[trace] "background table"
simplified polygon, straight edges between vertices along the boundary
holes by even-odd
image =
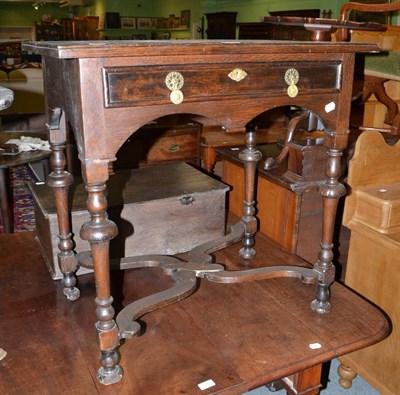
[[[150,313],[141,318],[145,328],[141,336],[123,343],[120,348],[125,375],[122,382],[106,388],[95,380],[98,362],[96,335],[93,326],[93,303],[95,288],[93,274],[80,276],[81,300],[73,304],[62,297],[62,284],[52,280],[35,242],[33,231],[0,236],[0,260],[2,264],[2,275],[0,279],[0,295],[2,303],[1,347],[9,353],[1,363],[0,393],[9,394],[36,393],[59,393],[110,394],[238,394],[291,374],[296,388],[304,394],[318,394],[321,377],[321,363],[379,341],[388,334],[388,324],[383,314],[359,296],[337,283],[332,286],[333,311],[322,316],[311,311],[309,305],[315,289],[294,279],[274,279],[231,285],[215,284],[202,280],[196,293],[185,300]],[[111,276],[116,308],[170,286],[170,277],[161,275],[159,269],[141,269],[122,272],[112,271]],[[217,261],[228,265],[231,270],[279,264],[305,265],[304,261],[277,248],[275,244],[261,234],[256,234],[258,253],[255,260],[249,265],[238,257],[238,244],[216,254]],[[202,392],[197,385],[210,379],[216,385]],[[319,348],[310,348],[310,344],[320,344]]]
[[[5,233],[9,233],[12,232],[12,215],[9,200],[10,195],[9,188],[8,170],[10,167],[14,167],[30,163],[41,162],[44,170],[44,173],[47,174],[49,169],[48,160],[51,154],[51,151],[44,151],[40,150],[23,152],[15,154],[5,154],[0,149],[0,206],[4,229]],[[19,139],[22,135],[26,136],[30,133],[8,133],[10,132],[2,133],[0,131],[0,143],[5,143],[11,139]],[[43,137],[43,135],[33,134],[31,135],[35,137]]]

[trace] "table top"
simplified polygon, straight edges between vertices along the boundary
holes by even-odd
[[[117,40],[119,41],[109,40],[105,41],[73,41],[47,42],[43,41],[33,42],[23,42],[22,48],[37,54],[64,59],[102,57],[106,58],[115,57],[140,57],[144,55],[167,56],[171,57],[180,55],[183,53],[203,56],[210,55],[220,55],[240,53],[257,54],[257,56],[264,54],[305,53],[324,53],[328,52],[343,53],[368,52],[379,52],[379,47],[372,43],[358,43],[297,41],[241,40],[178,40]]]
[[[372,22],[358,22],[346,20],[323,18],[302,17],[288,16],[271,16],[263,18],[263,22],[268,24],[289,25],[293,26],[316,27],[323,27],[337,29],[367,30],[370,31],[384,31],[388,28],[386,26],[378,23]]]
[[[4,87],[0,86],[0,111],[10,107],[13,102],[14,98],[14,94],[13,91]]]
[[[310,302],[314,297],[315,287],[305,285],[294,279],[277,279],[227,285],[200,281],[198,291],[184,300],[142,316],[143,334],[139,337],[124,341],[119,350],[125,373],[124,380],[111,387],[100,386],[95,379],[98,361],[98,346],[93,328],[94,280],[92,275],[79,276],[81,298],[73,303],[63,298],[61,281],[56,283],[51,280],[32,233],[25,232],[0,237],[0,258],[2,265],[0,288],[5,308],[2,313],[3,334],[0,346],[10,353],[2,363],[7,365],[0,383],[0,393],[3,385],[14,388],[16,393],[27,393],[33,381],[39,388],[52,390],[56,385],[60,392],[80,392],[88,394],[178,394],[240,394],[248,390],[374,343],[385,337],[388,332],[388,324],[383,314],[369,303],[338,283],[332,285],[332,312],[322,316],[311,311]],[[117,311],[120,306],[171,286],[171,280],[157,269],[150,268],[111,273]],[[281,263],[306,265],[299,257],[284,252],[261,234],[256,234],[257,256],[247,267],[238,257],[239,244],[216,253],[216,260],[233,270]],[[215,386],[201,392],[197,385],[210,379],[215,382]],[[32,349],[32,338],[35,338],[35,350],[26,359],[26,350]],[[44,355],[51,355],[51,364],[45,360]],[[66,370],[73,379],[65,378]],[[26,278],[31,286],[26,289]],[[33,380],[26,380],[27,373]],[[18,273],[14,268],[18,261]]]
[[[14,154],[5,154],[0,148],[0,168],[7,168],[17,166],[42,160],[51,157],[51,151],[42,150],[21,152]],[[5,144],[8,140],[13,139],[17,139],[23,136],[28,136],[37,137],[42,139],[46,138],[44,134],[33,133],[13,132],[4,132],[0,134],[0,144]]]

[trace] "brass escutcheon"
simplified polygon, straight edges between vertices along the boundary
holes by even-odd
[[[231,71],[228,75],[228,77],[237,82],[238,82],[244,79],[247,75],[247,73],[243,70],[239,68],[235,68],[235,69]]]

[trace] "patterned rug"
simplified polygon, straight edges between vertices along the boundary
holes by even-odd
[[[10,169],[10,186],[12,193],[12,199],[10,202],[12,208],[14,219],[14,232],[30,231],[35,230],[35,220],[33,200],[32,195],[28,186],[29,182],[35,181],[34,176],[27,165],[23,165],[11,168]],[[4,231],[1,216],[0,217],[0,234],[4,233]]]

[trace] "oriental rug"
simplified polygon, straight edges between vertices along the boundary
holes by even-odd
[[[9,179],[10,195],[10,204],[12,209],[14,221],[14,232],[30,231],[35,230],[35,219],[33,199],[31,192],[29,188],[29,183],[35,181],[34,175],[33,174],[27,165],[18,166],[10,168],[9,174],[10,180]],[[1,215],[0,218],[0,234],[4,233]]]

